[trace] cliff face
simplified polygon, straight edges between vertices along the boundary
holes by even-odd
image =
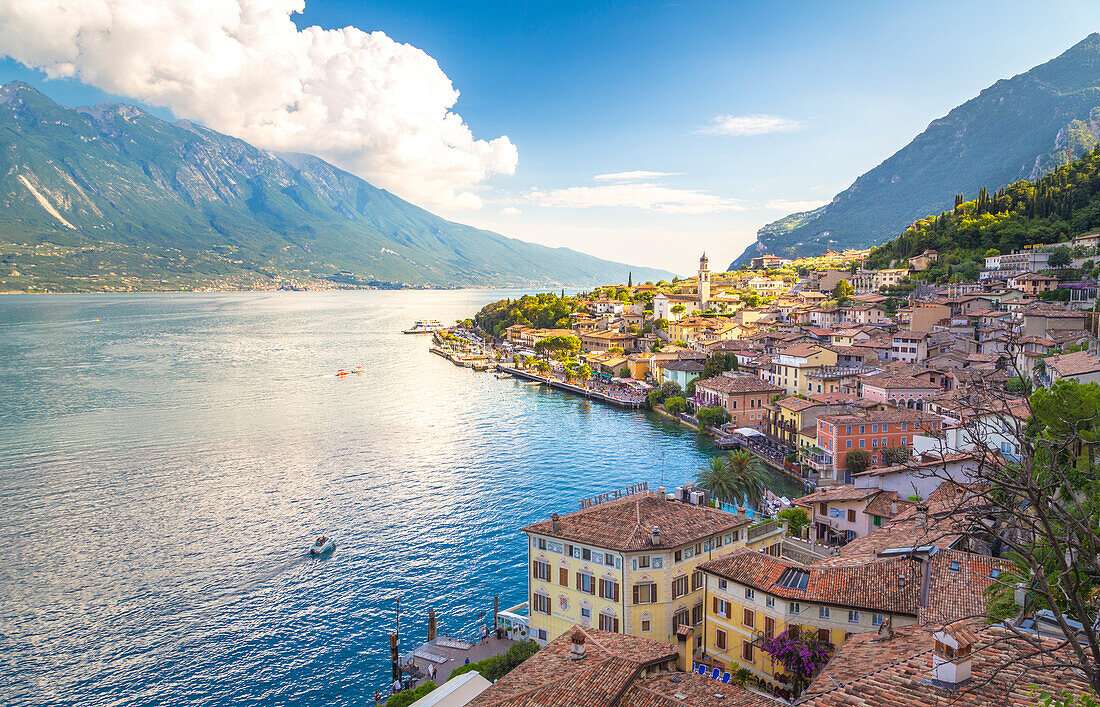
[[[901,232],[913,221],[951,207],[958,192],[973,196],[981,186],[993,189],[1021,179],[1034,179],[1095,145],[1100,131],[1100,34],[1092,34],[1057,58],[1014,77],[998,81],[974,98],[934,121],[909,144],[857,180],[829,204],[813,211],[793,214],[760,228],[757,240],[730,267],[739,267],[754,255],[766,253],[790,257],[817,254],[827,249],[862,248],[883,243]]]
[[[39,244],[97,251],[95,273],[84,272],[67,257],[71,278],[124,269],[144,281],[166,274],[203,283],[212,275],[311,279],[346,284],[441,286],[492,286],[589,285],[626,280],[629,271],[638,280],[671,278],[671,273],[605,261],[567,249],[547,248],[444,220],[313,156],[268,153],[242,141],[184,121],[169,123],[132,106],[110,104],[74,109],[61,106],[25,84],[12,83],[0,88],[0,129],[6,137],[0,159],[0,243],[27,248]],[[3,262],[22,272],[41,272],[42,262],[8,261]],[[178,265],[181,251],[189,266]]]

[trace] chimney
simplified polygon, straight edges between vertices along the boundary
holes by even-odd
[[[928,529],[928,505],[921,503],[919,503],[916,508],[916,524],[918,529],[923,531]]]
[[[666,494],[666,488],[663,486],[659,486],[657,490],[659,494],[664,495]]]
[[[892,619],[886,619],[879,627],[877,638],[875,640],[879,642],[883,642],[891,640],[893,638],[894,634],[892,630]]]
[[[586,654],[585,643],[585,634],[579,628],[575,628],[571,636],[572,645],[571,650],[571,660],[583,660]]]
[[[551,532],[556,533],[560,532],[560,517],[557,513],[553,513],[551,517]]]
[[[947,625],[940,631],[933,633],[934,642],[932,666],[932,682],[945,687],[957,687],[967,682],[971,678],[972,656],[972,649],[978,638],[962,620]]]
[[[678,657],[677,668],[683,672],[690,672],[692,667],[693,661],[694,642],[693,637],[693,627],[689,625],[679,625],[676,629],[678,652]]]
[[[652,530],[651,535],[650,542],[653,547],[659,547],[661,544],[661,540],[659,528],[660,527],[654,526]]]

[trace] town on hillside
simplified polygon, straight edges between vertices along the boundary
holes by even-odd
[[[1098,629],[1071,620],[1058,589],[1034,580],[1043,567],[1019,559],[1044,543],[1067,542],[1065,553],[1086,548],[1096,533],[1058,541],[1049,530],[1068,527],[1073,513],[1051,503],[1050,470],[1095,452],[1092,436],[1082,443],[1079,430],[1095,430],[1100,363],[1096,334],[1096,287],[1075,280],[1073,264],[1050,263],[1050,251],[990,255],[974,281],[921,282],[920,273],[934,266],[940,255],[932,249],[883,270],[862,267],[869,251],[830,252],[811,260],[761,256],[738,272],[712,272],[704,253],[696,276],[671,282],[609,285],[574,296],[550,293],[493,303],[470,319],[435,333],[433,350],[461,365],[485,368],[621,407],[651,409],[697,429],[730,453],[679,487],[614,489],[522,529],[526,539],[527,601],[493,613],[501,651],[516,641],[533,642],[533,655],[513,665],[476,663],[446,705],[678,705],[1033,704],[1043,695],[1087,694],[1090,677],[1076,669],[1078,631]],[[797,476],[808,489],[800,498],[778,499],[761,488],[760,464]],[[1036,442],[1028,428],[1031,422],[1066,435]],[[1085,423],[1065,422],[1066,410],[1080,405]],[[1077,239],[1095,249],[1099,233]],[[1022,503],[1005,503],[1005,489]]]

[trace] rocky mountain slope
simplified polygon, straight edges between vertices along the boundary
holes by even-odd
[[[1100,35],[1094,33],[1056,58],[1017,76],[999,81],[930,125],[906,146],[860,178],[828,204],[812,211],[793,214],[760,228],[757,240],[730,267],[738,267],[755,255],[768,253],[782,256],[813,255],[828,249],[863,248],[888,241],[916,220],[952,208],[957,193],[973,196],[982,187],[996,188],[1022,179],[1034,179],[1092,148],[1100,135]]]
[[[544,247],[444,220],[313,156],[268,153],[242,141],[184,121],[169,123],[132,106],[110,104],[74,109],[61,106],[26,84],[13,83],[0,87],[0,133],[4,138],[0,163],[0,290],[31,289],[81,290],[363,286],[425,286],[444,287],[586,285],[625,281],[630,271],[636,281],[671,277],[671,273],[602,260],[569,249]]]

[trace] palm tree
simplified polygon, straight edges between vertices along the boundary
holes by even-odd
[[[582,364],[578,370],[578,375],[581,380],[585,383],[585,387],[587,387],[587,382],[591,379],[593,372],[591,368],[588,364]]]
[[[696,485],[711,492],[720,503],[737,504],[742,496],[736,485],[734,476],[729,465],[722,458],[712,458],[695,476]]]
[[[735,487],[746,504],[759,509],[763,504],[765,486],[763,476],[763,469],[758,459],[749,452],[744,450],[731,451],[725,462],[734,478]]]

